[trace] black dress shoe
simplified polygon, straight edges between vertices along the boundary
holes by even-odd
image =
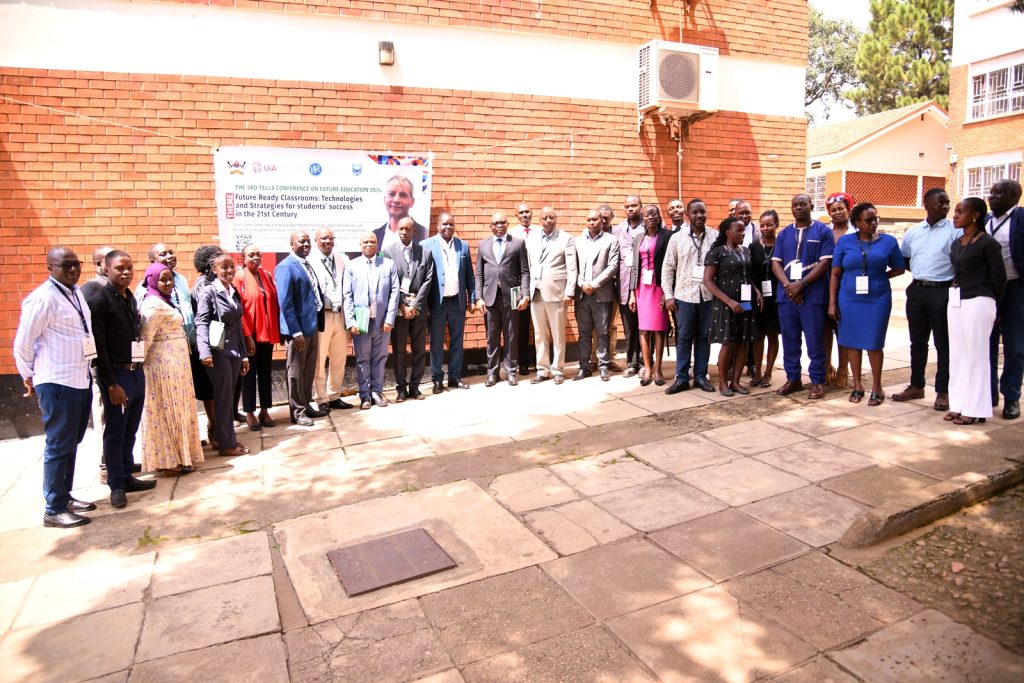
[[[610,373],[608,368],[599,368],[599,376],[602,381],[609,381],[610,377]]]
[[[448,387],[451,388],[468,389],[471,387],[469,385],[460,380],[455,381],[449,381]]]
[[[665,394],[669,395],[673,395],[690,389],[690,385],[689,382],[683,381],[675,381],[669,388],[665,390]]]
[[[130,492],[136,492],[150,490],[156,488],[157,482],[153,480],[141,480],[134,477],[129,477],[125,487],[125,491]]]
[[[305,415],[310,418],[319,418],[326,417],[328,413],[324,411],[320,410],[314,409],[309,405],[305,410]]]
[[[516,373],[508,373],[506,381],[511,386],[518,386],[518,381]]]
[[[337,398],[329,402],[327,405],[331,410],[341,410],[352,409],[353,406],[339,398]]]
[[[1006,400],[1003,407],[1002,415],[1004,419],[1016,419],[1020,417],[1021,413],[1018,400]]]
[[[485,382],[485,386],[489,388],[494,386],[498,383],[498,378],[494,377],[493,375],[489,375]]]
[[[444,387],[443,382],[439,381],[435,381],[433,384],[432,393],[436,395],[441,393],[444,391]]]
[[[703,391],[711,393],[715,392],[717,390],[705,379],[695,379],[693,383]]]
[[[588,378],[592,376],[592,371],[580,369],[576,375],[574,376],[573,381],[577,381],[582,380]]]
[[[65,528],[72,528],[84,525],[92,522],[89,518],[78,515],[70,510],[54,514],[44,514],[44,527]]]
[[[408,392],[403,388],[398,388],[396,395],[396,402],[399,403],[405,402],[408,398]]]
[[[314,422],[313,419],[305,415],[303,415],[296,417],[292,416],[292,423],[301,426],[314,426]]]
[[[243,423],[246,421],[244,416],[241,412],[235,411],[233,418],[235,422],[239,423]]]
[[[417,388],[412,388],[409,393],[409,398],[416,400],[424,400],[425,398],[424,394]]]
[[[142,465],[139,463],[133,463],[131,470],[132,474],[139,473],[142,471]]]
[[[87,512],[96,510],[97,506],[91,502],[81,501],[70,497],[70,499],[66,509],[72,512]]]
[[[360,408],[363,410],[369,410],[372,406],[373,405],[371,401],[367,400],[366,400],[361,403]]]
[[[126,507],[127,503],[127,499],[125,490],[117,489],[111,491],[110,500],[112,507],[120,509]]]
[[[531,373],[530,367],[526,365],[522,365],[518,367],[517,373],[522,376],[529,376]]]

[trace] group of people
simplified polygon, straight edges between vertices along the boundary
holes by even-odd
[[[620,325],[625,339],[625,377],[638,376],[640,384],[668,384],[661,365],[668,333],[675,329],[676,369],[666,395],[695,388],[728,396],[750,393],[749,386],[770,387],[781,338],[785,381],[776,391],[783,396],[803,390],[801,358],[806,343],[811,400],[824,397],[826,381],[842,387],[852,374],[851,403],[863,400],[862,355],[866,350],[873,380],[867,405],[882,404],[882,353],[892,302],[889,280],[911,270],[906,310],[911,340],[911,383],[893,400],[923,399],[930,337],[938,354],[935,408],[957,425],[986,420],[1003,394],[1005,419],[1017,418],[1024,365],[1024,212],[1019,182],[996,182],[989,199],[965,198],[948,221],[950,197],[940,188],[924,193],[925,220],[909,229],[902,242],[878,231],[878,209],[840,192],[826,199],[831,225],[813,219],[811,197],[798,193],[791,202],[792,222],[782,229],[777,211],[764,211],[755,224],[750,203],[737,198],[717,228],[709,227],[705,201],[672,199],[664,221],[659,207],[630,194],[620,224],[607,203],[587,213],[585,230],[576,237],[559,227],[556,209],[544,205],[537,228],[529,204],[519,204],[514,228],[502,212],[491,216],[491,236],[478,242],[475,263],[450,211],[440,212],[434,237],[407,213],[415,198],[410,181],[397,175],[386,186],[387,223],[359,237],[359,256],[337,252],[331,229],[291,234],[291,253],[269,273],[257,244],[246,245],[238,268],[232,255],[213,245],[197,248],[193,262],[200,277],[190,289],[170,245],[154,244],[142,281],[132,293],[133,261],[127,252],[103,246],[95,252],[96,277],[79,287],[82,265],[73,250],[58,245],[47,253],[48,280],[24,300],[14,355],[29,395],[37,394],[46,433],[44,460],[45,525],[66,528],[85,524],[95,504],[71,498],[75,455],[89,420],[92,381],[98,385],[103,457],[112,506],[125,507],[128,493],[156,486],[133,476],[136,433],[142,425],[143,470],[187,475],[204,456],[193,398],[203,401],[209,424],[206,441],[223,456],[244,455],[233,425],[238,420],[255,432],[271,425],[271,363],[275,344],[284,344],[290,421],[306,427],[331,411],[355,407],[342,399],[349,340],[355,357],[360,409],[388,406],[382,382],[390,344],[398,402],[421,399],[428,347],[433,394],[469,387],[462,379],[466,314],[485,315],[487,388],[536,372],[530,383],[565,382],[567,315],[573,302],[580,362],[573,380],[610,379]],[[717,389],[710,383],[708,368],[711,343],[721,343]],[[1005,365],[997,386],[996,366],[1001,340]],[[838,345],[838,364],[830,364],[833,338]]]

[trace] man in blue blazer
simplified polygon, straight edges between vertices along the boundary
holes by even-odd
[[[446,325],[450,338],[448,373],[448,388],[470,388],[461,379],[463,360],[463,340],[466,312],[473,311],[476,298],[473,268],[468,243],[454,236],[455,224],[453,216],[448,212],[442,212],[439,216],[438,234],[421,243],[432,255],[435,266],[435,275],[430,296],[430,360],[433,384],[432,393],[438,394],[444,391],[443,346]]]
[[[324,302],[319,283],[307,259],[311,248],[311,241],[308,233],[303,231],[292,232],[290,243],[293,252],[276,266],[274,276],[277,287],[280,312],[279,318],[281,339],[286,345],[286,371],[291,423],[306,426],[313,425],[313,417],[322,417],[327,414],[313,408],[310,404],[318,354],[317,342],[318,332],[324,329]]]
[[[1002,414],[1005,419],[1016,419],[1020,417],[1020,403],[1022,381],[1024,377],[1024,208],[1017,206],[1022,196],[1022,186],[1018,181],[1002,180],[995,183],[990,190],[989,201],[991,212],[986,221],[986,229],[1000,244],[1007,275],[1007,284],[1002,300],[998,306],[997,323],[991,336],[990,355],[993,406],[998,400],[998,393],[1003,393],[1004,403]],[[997,386],[997,364],[1000,336],[1003,344],[1003,372]]]
[[[388,352],[388,343],[397,313],[400,293],[400,285],[397,268],[392,260],[377,254],[377,242],[374,233],[366,233],[360,237],[361,256],[350,260],[343,279],[343,290],[346,325],[351,335],[356,360],[361,407],[364,411],[374,405],[385,408],[389,402],[382,396],[384,373]],[[364,330],[360,330],[357,314],[366,315],[368,321]]]

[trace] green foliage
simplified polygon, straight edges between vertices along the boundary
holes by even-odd
[[[1015,0],[1010,7],[1011,11],[1019,13],[1024,13],[1024,0]]]
[[[872,19],[857,52],[856,61],[857,74],[864,86],[845,93],[861,116],[934,99],[944,108],[948,107],[949,67],[952,45],[953,0],[871,0]]]
[[[819,101],[826,114],[832,104],[843,99],[843,91],[849,87],[858,84],[855,61],[858,45],[862,35],[849,20],[835,20],[824,17],[820,11],[811,5],[809,12],[808,64],[805,79],[805,108]]]

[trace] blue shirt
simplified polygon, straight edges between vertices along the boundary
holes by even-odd
[[[834,237],[831,229],[819,221],[814,220],[808,228],[798,229],[793,223],[781,231],[776,239],[772,260],[781,262],[788,278],[790,273],[790,264],[799,259],[802,267],[802,272],[805,277],[819,262],[832,260],[834,248]],[[805,286],[802,292],[804,303],[827,304],[829,296],[828,291],[828,277],[824,276]],[[777,298],[780,303],[790,301],[784,288],[780,285]]]
[[[926,219],[908,229],[903,238],[902,254],[909,262],[914,279],[926,281],[939,282],[951,281],[954,277],[954,271],[950,259],[950,252],[953,241],[962,237],[962,230],[955,228],[950,219],[943,219],[930,226]]]

